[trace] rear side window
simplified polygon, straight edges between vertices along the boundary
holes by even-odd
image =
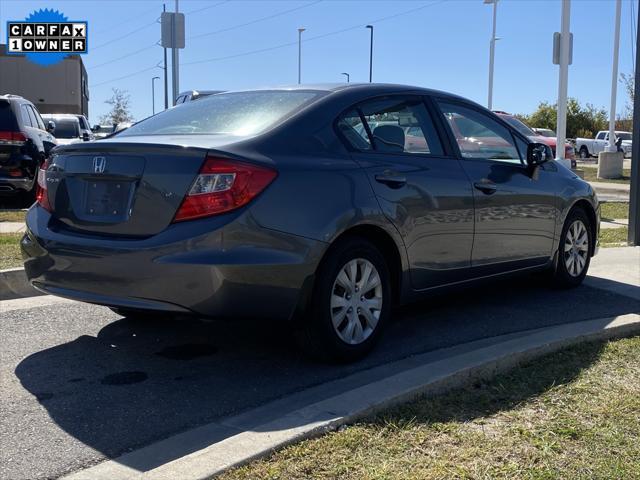
[[[18,125],[13,111],[10,102],[0,101],[0,131],[18,131]]]
[[[227,93],[209,96],[196,102],[186,102],[178,108],[173,108],[140,122],[121,133],[120,136],[178,134],[222,134],[238,136],[245,136],[257,134],[268,129],[320,95],[320,92],[289,90],[280,90],[276,91],[258,91]]]
[[[358,150],[370,150],[372,145],[375,152],[443,155],[443,151],[441,143],[431,117],[421,99],[408,99],[400,96],[400,98],[374,100],[363,103],[358,108],[347,113],[338,122],[339,128],[352,147]],[[350,125],[359,136],[345,134],[345,125]],[[362,137],[368,148],[364,148],[358,137]],[[361,117],[365,120],[367,129],[362,123]],[[356,116],[355,111],[361,116]]]
[[[45,130],[45,127],[42,119],[39,113],[34,107],[30,106],[28,106],[29,110],[32,112],[37,124],[37,128],[42,129],[40,130]]]
[[[337,125],[339,130],[346,140],[354,149],[364,151],[371,150],[372,148],[368,133],[360,115],[359,111],[354,109],[348,112],[340,118]]]
[[[28,107],[26,104],[22,104],[21,107],[21,113],[23,125],[27,127],[37,127],[37,122],[34,117],[32,113],[30,114]]]

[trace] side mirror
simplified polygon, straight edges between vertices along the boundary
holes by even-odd
[[[47,132],[52,133],[55,131],[55,126],[56,128],[55,122],[51,120],[48,120],[46,128]]]
[[[89,133],[85,131],[82,135],[83,141],[90,141],[90,137]]]
[[[531,166],[540,165],[552,159],[553,158],[553,154],[551,149],[548,145],[540,143],[529,143],[527,149],[527,163]]]
[[[94,133],[98,131],[99,131],[100,127],[100,126],[96,124],[92,127],[91,128],[92,132],[94,132]]]

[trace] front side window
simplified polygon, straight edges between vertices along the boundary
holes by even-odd
[[[443,151],[441,143],[431,118],[421,99],[394,98],[368,101],[348,113],[339,121],[338,125],[351,146],[359,150],[369,150],[373,146],[373,151],[387,153],[401,153],[443,155]],[[351,121],[355,133],[366,143],[366,147],[357,144],[362,142],[354,136],[353,139],[344,132],[344,125]],[[364,117],[367,128],[361,122]]]
[[[463,158],[480,158],[509,163],[522,164],[522,162],[511,133],[508,129],[487,115],[470,108],[455,104],[440,102],[440,108],[451,129],[456,140]]]
[[[195,102],[186,102],[178,108],[172,108],[135,124],[117,135],[122,136],[150,135],[217,134],[239,136],[246,136],[258,134],[274,126],[323,93],[318,91],[280,90],[224,93],[207,97]]]

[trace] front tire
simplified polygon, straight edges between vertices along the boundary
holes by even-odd
[[[362,357],[373,348],[389,318],[391,307],[391,287],[389,270],[384,257],[375,245],[361,237],[349,237],[332,247],[330,251],[318,270],[311,302],[300,336],[303,350],[314,357],[327,361],[350,362]]]
[[[557,257],[557,263],[553,278],[555,286],[562,288],[572,288],[581,284],[587,273],[590,263],[591,254],[595,240],[592,234],[591,222],[585,212],[580,208],[574,208],[568,215],[565,221],[562,232]]]

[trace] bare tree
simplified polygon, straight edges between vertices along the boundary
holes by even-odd
[[[111,111],[100,117],[100,122],[103,124],[117,124],[125,122],[131,122],[134,120],[130,110],[130,95],[128,91],[115,88],[112,88],[113,94],[111,98],[104,102],[111,105]]]

